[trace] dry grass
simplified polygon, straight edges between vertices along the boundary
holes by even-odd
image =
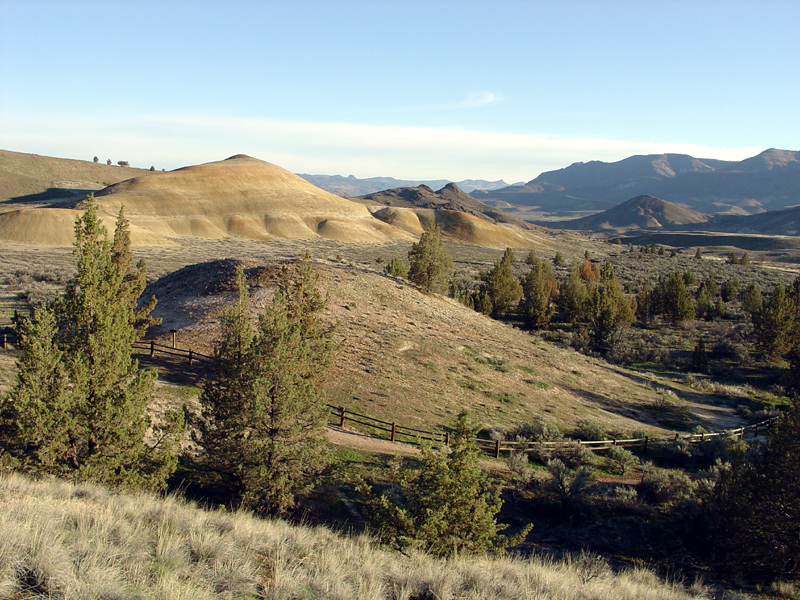
[[[276,264],[310,251],[331,299],[327,317],[340,323],[339,333],[344,345],[325,384],[331,403],[408,426],[427,429],[451,424],[463,407],[471,410],[478,425],[511,427],[539,416],[555,422],[567,432],[581,419],[596,419],[606,430],[627,433],[640,429],[663,434],[650,411],[657,394],[640,374],[564,349],[474,312],[449,299],[423,295],[408,284],[382,275],[384,263],[394,256],[405,256],[410,245],[406,242],[357,245],[325,240],[286,240],[263,242],[230,239],[222,240],[184,240],[180,247],[135,251],[135,258],[145,258],[152,279],[172,273],[185,265],[233,256],[252,266]],[[218,313],[228,297],[217,292],[210,294],[204,291],[220,276],[212,265],[200,264],[185,272],[162,280],[151,288],[160,300],[155,313],[164,318],[160,340],[171,343],[170,328],[176,328],[178,345],[208,354],[218,335]],[[0,296],[12,297],[15,292],[2,284],[3,276],[19,269],[73,271],[71,248],[50,248],[0,243]],[[460,271],[478,271],[499,258],[501,251],[466,244],[448,243]],[[567,257],[593,243],[593,255],[612,246],[583,239],[568,251],[561,245],[577,238],[560,234],[544,241],[555,244],[537,253],[545,257],[557,247]],[[710,430],[718,429],[714,421],[703,417],[686,421],[689,429],[699,424]],[[270,291],[266,289],[256,292],[254,305],[267,303]],[[688,398],[684,405],[689,415],[694,403]]]
[[[539,558],[462,558],[446,561],[419,555],[406,556],[381,549],[368,536],[345,537],[323,528],[293,526],[281,521],[260,520],[246,513],[202,510],[177,497],[114,494],[98,487],[72,485],[54,480],[37,482],[15,475],[0,478],[0,497],[5,508],[0,516],[0,598],[116,598],[190,599],[233,598],[396,599],[428,598],[451,599],[631,599],[674,600],[705,596],[701,585],[686,590],[680,583],[662,582],[650,570],[634,569],[615,574],[596,556],[584,555],[561,563]]]

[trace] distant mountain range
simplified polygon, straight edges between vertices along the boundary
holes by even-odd
[[[439,189],[449,183],[455,183],[464,191],[468,193],[478,190],[494,190],[508,187],[510,184],[502,180],[494,181],[477,180],[469,179],[457,182],[452,182],[448,180],[401,180],[390,177],[377,177],[362,179],[357,178],[352,175],[345,177],[338,175],[323,175],[297,174],[302,178],[320,188],[343,197],[353,198],[380,191],[405,187],[415,187],[421,185],[425,185],[433,189]]]
[[[574,164],[563,169],[547,172],[521,186],[512,186],[496,190],[471,192],[475,198],[501,208],[536,207],[543,213],[564,214],[576,211],[600,211],[609,209],[631,198],[646,195],[657,197],[697,211],[713,214],[745,215],[783,209],[800,204],[800,152],[785,150],[769,149],[754,157],[739,161],[700,159],[681,154],[636,155],[614,163],[595,161]]]

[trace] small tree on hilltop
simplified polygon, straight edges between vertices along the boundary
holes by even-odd
[[[410,265],[408,279],[426,292],[442,293],[446,291],[449,278],[453,270],[453,263],[452,259],[445,249],[441,239],[441,228],[435,223],[431,223],[420,238],[419,242],[414,244],[408,254]]]
[[[480,554],[489,551],[498,551],[521,542],[530,530],[530,525],[514,536],[504,536],[498,532],[503,528],[495,520],[502,503],[498,494],[487,486],[486,478],[478,463],[478,450],[474,440],[475,431],[471,427],[467,413],[463,412],[459,417],[451,448],[438,451],[426,446],[422,449],[421,469],[415,472],[397,471],[397,479],[403,493],[394,495],[388,491],[377,497],[363,482],[358,489],[366,498],[373,522],[380,527],[383,540],[400,549],[416,547],[436,556],[452,556],[458,554]]]
[[[249,321],[249,293],[243,269],[239,267],[236,272],[237,303],[223,314],[222,339],[215,353],[215,377],[205,383],[200,399],[202,413],[197,440],[206,451],[203,461],[211,481],[225,486],[239,505],[262,514],[286,514],[295,504],[297,497],[310,489],[316,477],[327,465],[324,430],[326,410],[324,396],[317,384],[335,349],[332,339],[334,328],[323,323],[318,317],[327,302],[317,287],[319,276],[305,260],[293,269],[282,269],[271,306],[261,314],[255,327]]]
[[[127,220],[120,209],[113,241],[109,241],[97,215],[97,208],[90,195],[85,213],[76,221],[74,254],[78,272],[52,304],[36,307],[32,319],[17,319],[17,330],[21,351],[17,382],[4,404],[3,444],[7,452],[23,470],[114,485],[159,488],[176,467],[176,448],[184,432],[182,411],[168,411],[162,425],[154,428],[146,410],[154,392],[155,370],[140,370],[137,361],[131,359],[131,345],[152,320],[149,316],[156,298],[141,306],[137,302],[145,284],[146,273],[143,262],[132,268]]]

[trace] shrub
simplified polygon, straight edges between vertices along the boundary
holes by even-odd
[[[385,273],[390,276],[398,278],[405,279],[408,277],[408,268],[404,262],[398,257],[394,257],[385,267]]]
[[[583,499],[593,479],[592,469],[585,465],[573,471],[561,460],[556,458],[547,462],[547,466],[551,479],[546,488],[557,497],[563,509],[573,506]]]
[[[654,469],[645,475],[637,487],[640,498],[652,504],[659,505],[671,504],[687,498],[691,495],[694,487],[690,479],[685,473],[678,471],[672,472],[662,469]]]
[[[618,446],[613,446],[609,448],[608,455],[609,460],[614,464],[622,476],[638,464],[639,460],[633,453],[626,449]]]
[[[572,435],[573,438],[585,441],[592,441],[603,440],[605,437],[605,431],[601,425],[595,421],[587,419],[583,419],[578,421]]]

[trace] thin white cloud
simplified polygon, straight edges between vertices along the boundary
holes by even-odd
[[[585,138],[562,138],[537,134],[475,131],[449,128],[382,126],[347,123],[292,121],[197,115],[106,118],[70,117],[66,115],[19,115],[0,114],[0,147],[10,150],[73,158],[125,160],[136,166],[173,169],[177,167],[222,159],[237,153],[249,154],[296,172],[353,175],[360,177],[383,176],[412,179],[447,178],[457,180],[468,178],[504,179],[508,182],[529,181],[543,171],[561,168],[578,161],[601,160],[609,163],[635,154],[684,153],[698,157],[737,160],[752,156],[765,149],[755,147],[723,148],[707,145]]]

